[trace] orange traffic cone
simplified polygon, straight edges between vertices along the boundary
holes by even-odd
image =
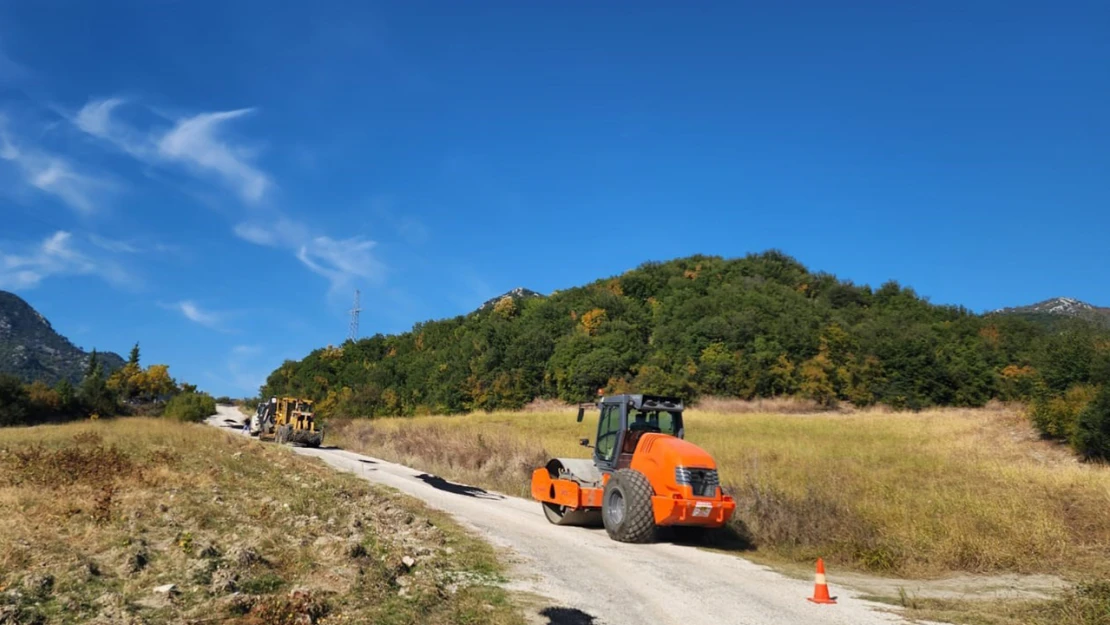
[[[822,604],[836,604],[835,598],[830,597],[825,572],[823,560],[819,558],[816,565],[815,585],[814,596],[807,599],[813,603]]]

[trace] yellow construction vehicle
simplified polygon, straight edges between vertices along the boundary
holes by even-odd
[[[274,397],[269,402],[259,405],[257,413],[251,420],[250,433],[262,440],[273,440],[278,443],[296,443],[311,447],[318,447],[322,444],[323,432],[317,428],[313,408],[313,401],[288,397],[278,398]]]

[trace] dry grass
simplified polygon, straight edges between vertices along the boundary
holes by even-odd
[[[698,400],[694,408],[699,411],[720,414],[779,414],[798,415],[829,412],[827,408],[823,407],[813,400],[797,397],[758,398],[749,400],[725,397],[703,397]],[[840,411],[853,411],[846,404]]]
[[[1011,408],[997,406],[981,410],[938,410],[915,413],[895,413],[873,410],[847,414],[809,414],[803,415],[729,414],[692,410],[686,415],[689,439],[710,451],[719,462],[723,482],[740,504],[733,527],[769,558],[808,562],[820,555],[836,567],[922,578],[957,572],[1059,573],[1073,579],[1110,575],[1110,468],[1076,463],[1067,451],[1036,439],[1023,415]],[[596,412],[579,425],[570,410],[553,413],[514,413],[351,422],[333,425],[332,438],[337,444],[508,493],[526,496],[530,470],[549,456],[589,456],[576,440],[594,435]]]
[[[227,435],[206,426],[136,418],[0,431],[0,623],[175,623],[218,622],[251,625],[291,623],[520,623],[519,617],[498,585],[500,570],[492,549],[468,535],[445,517],[414,502],[275,447]],[[175,583],[176,593],[155,594],[154,587]],[[416,559],[411,569],[402,561],[406,556]]]
[[[547,398],[536,398],[523,407],[522,412],[559,412],[567,410],[577,410],[577,405],[569,404],[560,400]]]
[[[874,599],[902,607],[907,617],[932,622],[948,622],[972,625],[1107,625],[1110,621],[1110,583],[1101,581],[1079,584],[1056,598],[1048,600],[995,600],[981,601],[962,599],[917,599],[904,593],[899,597],[871,597]]]

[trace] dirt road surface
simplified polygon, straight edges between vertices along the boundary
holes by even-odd
[[[666,543],[641,545],[612,542],[603,529],[560,527],[548,524],[538,503],[452,482],[400,465],[326,446],[320,449],[292,448],[295,453],[315,457],[340,470],[350,472],[369,481],[397,489],[451,515],[509,554],[511,580],[508,588],[538,597],[537,623],[556,625],[798,625],[815,624],[860,625],[906,623],[886,606],[868,602],[836,586],[836,571],[830,571],[829,584],[838,605],[816,605],[805,600],[813,593],[813,581],[793,580],[737,556]],[[242,414],[235,408],[221,406],[208,423],[241,433]]]

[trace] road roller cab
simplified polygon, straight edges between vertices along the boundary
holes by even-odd
[[[604,525],[610,537],[623,542],[645,542],[653,539],[658,527],[718,528],[725,524],[735,510],[735,502],[720,489],[716,463],[710,455],[699,447],[684,440],[683,403],[675,398],[646,395],[617,395],[602,398],[598,404],[600,412],[592,459],[555,458],[533,472],[531,489],[533,497],[541,502],[548,520],[559,525]],[[578,421],[584,420],[584,410],[579,408]],[[589,446],[589,439],[582,439],[582,445]]]

